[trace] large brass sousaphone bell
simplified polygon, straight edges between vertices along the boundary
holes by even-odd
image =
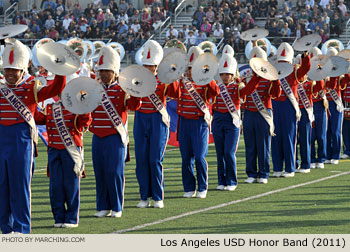
[[[79,38],[73,38],[69,40],[68,39],[67,46],[69,46],[73,51],[77,52],[76,53],[79,57],[81,62],[83,62],[87,54],[87,47],[83,40]]]

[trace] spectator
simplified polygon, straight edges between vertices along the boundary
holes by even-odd
[[[115,0],[110,0],[108,7],[115,16],[119,13],[119,9],[117,3],[116,4]]]
[[[32,22],[31,31],[32,33],[37,35],[38,37],[40,34],[40,27],[37,25],[36,21],[34,21]]]
[[[244,19],[246,17],[248,10],[248,9],[245,2],[242,2],[240,5],[240,9],[241,17]]]
[[[232,21],[229,15],[225,15],[224,17],[223,24],[223,28],[225,29],[227,27],[231,28],[232,22]]]
[[[327,39],[330,35],[330,30],[329,26],[325,23],[324,23],[323,27],[320,28],[323,29],[325,34],[327,37]]]
[[[154,7],[158,7],[161,8],[162,6],[162,2],[161,4],[160,0],[154,0],[151,6],[152,10]]]
[[[140,12],[139,10],[135,10],[134,15],[130,17],[129,15],[128,18],[128,23],[131,24],[129,23],[133,24],[136,19],[140,24],[141,16]]]
[[[206,33],[207,37],[211,32],[211,24],[210,24],[208,19],[205,19],[203,25],[202,23],[201,28],[200,30]]]
[[[268,6],[268,2],[267,4],[266,0],[262,0],[259,4],[259,7],[258,7],[260,15],[258,16],[265,17],[267,16]]]
[[[326,9],[326,5],[329,4],[330,4],[330,0],[321,0],[319,4],[319,6],[320,6],[324,9],[322,10]]]
[[[202,42],[207,40],[208,37],[204,31],[199,31],[199,35],[197,37],[196,44],[198,45]]]
[[[119,39],[124,40],[126,36],[128,29],[129,29],[127,24],[126,24],[124,20],[121,20],[120,25],[119,23],[117,35]]]
[[[311,22],[309,23],[308,28],[309,29],[313,31],[314,33],[315,31],[315,29],[317,25],[316,19],[313,18]]]
[[[126,13],[128,16],[129,17],[133,16],[136,10],[133,6],[133,4],[131,3],[129,3],[129,6],[126,12]]]
[[[322,41],[321,39],[321,43],[325,43],[327,40],[327,36],[322,28],[321,30],[320,28],[319,32],[319,36],[320,34]]]
[[[206,17],[210,24],[213,24],[215,19],[215,11],[214,13],[213,8],[211,5],[206,13]]]
[[[81,15],[81,11],[78,4],[76,4],[75,3],[73,12],[74,20],[78,21],[76,20],[80,20],[79,19]]]
[[[106,13],[104,15],[103,30],[105,30],[105,29],[110,27],[112,21],[113,23],[115,20],[114,16],[111,12],[110,9],[106,9]]]
[[[301,12],[301,10],[305,8],[305,1],[303,0],[297,0],[296,5],[296,9],[297,13]]]
[[[130,57],[132,65],[133,64],[135,63],[135,48],[134,41],[132,37],[128,37],[127,42],[124,44],[123,45],[125,51],[125,55],[126,53],[127,57]]]
[[[341,18],[340,18],[338,13],[336,12],[335,11],[333,17],[331,17],[330,22],[330,33],[333,34],[337,34],[339,36],[341,33],[342,32],[341,27]]]
[[[309,5],[312,9],[313,8],[315,3],[314,0],[305,0],[305,5]]]
[[[65,6],[62,1],[63,0],[58,0],[57,3],[56,7],[55,8],[56,18],[58,19],[62,19],[63,16],[64,18],[65,12]]]
[[[344,0],[339,0],[339,5],[336,7],[339,9],[341,16],[341,20],[344,21],[347,19],[348,14],[346,5],[344,4]]]
[[[45,25],[44,25],[46,29],[50,29],[49,30],[53,27],[54,27],[55,23],[54,20],[53,20],[51,15],[49,15],[47,20],[45,21]]]
[[[155,11],[152,17],[151,18],[152,26],[154,30],[157,30],[160,25],[161,25],[163,20],[164,20],[164,16],[160,9],[160,7],[155,7]]]
[[[224,32],[223,29],[220,28],[220,26],[216,26],[216,28],[213,33],[213,35],[216,39],[216,41],[220,41],[220,39],[224,36]],[[225,27],[227,28],[231,29],[229,27]]]
[[[276,10],[277,8],[278,10],[278,1],[276,0],[269,0],[268,5],[269,10],[271,11],[272,8]]]
[[[183,27],[181,31],[183,34],[185,39],[186,38],[187,38],[189,31],[189,29],[186,24],[183,24]]]
[[[318,28],[322,28],[324,23],[326,22],[324,21],[323,20],[321,16],[319,16],[317,20],[316,25],[320,27]]]
[[[184,43],[185,41],[185,37],[183,33],[184,32],[179,31],[178,34],[178,35],[177,39]]]
[[[143,11],[141,18],[141,28],[146,32],[150,30],[150,26],[151,16],[149,13],[148,9],[146,8],[144,8]]]
[[[242,25],[242,31],[244,31],[254,28],[254,26],[251,22],[251,19],[246,19],[246,23],[245,21]]]
[[[146,40],[145,39],[145,35],[142,29],[139,29],[137,35],[136,33],[136,37],[134,43],[135,48],[139,46],[142,46]]]
[[[120,20],[124,20],[125,24],[128,24],[128,15],[122,10],[121,10],[119,16],[118,14],[117,24],[118,24],[122,21]]]
[[[52,27],[50,30],[49,34],[49,38],[50,38],[54,40],[56,38],[56,34],[59,34],[57,30],[56,31],[55,27]]]
[[[270,36],[274,37],[279,36],[279,32],[278,28],[277,23],[276,21],[273,21],[271,25],[271,27],[269,31],[269,36]]]
[[[55,4],[52,0],[47,0],[44,2],[43,9],[47,9],[49,4],[51,6],[49,8],[53,9],[51,10],[55,9],[56,5]]]
[[[197,45],[196,43],[197,41],[197,37],[195,36],[193,31],[191,29],[188,34],[188,38],[187,36],[186,41],[185,43],[188,48],[192,46]]]
[[[3,0],[0,0],[0,15],[3,15],[4,13],[4,4]]]
[[[330,4],[326,5],[326,9],[325,12],[327,12],[328,17],[332,17],[334,13],[333,10],[332,10],[330,5],[328,5]]]
[[[168,40],[170,36],[171,35],[172,35],[177,38],[178,34],[178,31],[172,26],[174,25],[170,25],[169,28],[166,33],[166,39]]]
[[[224,3],[224,5],[223,9],[224,15],[229,15],[230,13],[230,8],[228,3]]]
[[[133,24],[129,27],[132,29],[133,29],[133,30],[136,35],[141,28],[141,25],[140,25],[138,20],[134,20]]]
[[[229,27],[226,27],[223,35],[224,39],[224,44],[230,43],[229,42],[232,36],[232,33]]]
[[[330,17],[328,15],[326,11],[324,11],[322,15],[322,21],[328,25],[329,25],[330,21]]]
[[[193,19],[196,20],[196,24],[193,23],[193,25],[196,25],[198,29],[201,27],[203,21],[203,17],[204,18],[206,14],[205,14],[203,6],[200,6],[198,10],[197,9],[193,16]]]
[[[291,31],[289,27],[288,26],[288,22],[286,22],[285,21],[284,26],[281,30],[280,33],[282,37],[290,37],[291,35]]]
[[[220,6],[218,13],[216,14],[216,18],[219,23],[223,23],[224,17],[223,7],[222,9]]]
[[[213,32],[216,28],[217,25],[219,25],[219,26],[222,30],[222,26],[218,20],[215,20],[213,24],[212,23],[212,28],[211,32]]]
[[[125,0],[121,0],[120,2],[119,9],[120,13],[122,10],[125,14],[127,12],[128,6],[128,5]]]
[[[254,19],[252,18],[250,13],[247,13],[246,17],[244,18],[242,26],[243,24],[244,26],[245,22],[246,24],[249,19],[250,23],[254,25]]]
[[[293,4],[292,4],[291,0],[285,0],[283,5],[289,7],[287,8],[292,9],[293,8]]]
[[[230,6],[231,12],[232,14],[233,12],[233,14],[238,11],[239,11],[239,6],[238,1],[235,0],[231,2],[231,8]]]
[[[294,34],[296,38],[297,39],[298,39],[304,36],[305,35],[305,31],[302,27],[301,24],[297,24],[297,26]]]

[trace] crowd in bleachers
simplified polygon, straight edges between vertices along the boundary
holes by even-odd
[[[295,5],[292,4],[291,0],[286,0],[280,5],[277,0],[224,0],[220,1],[214,0],[201,0],[198,8],[194,14],[191,27],[184,26],[180,31],[176,31],[172,26],[167,33],[167,39],[176,37],[183,41],[187,46],[198,45],[201,41],[206,40],[217,42],[223,38],[225,44],[229,44],[234,48],[236,52],[243,52],[245,48],[245,42],[240,40],[240,33],[256,26],[256,21],[264,21],[265,27],[269,32],[269,39],[271,40],[292,42],[296,38],[303,36],[309,33],[317,33],[321,35],[323,43],[331,37],[339,35],[342,31],[342,23],[348,19],[348,13],[347,6],[349,2],[344,3],[344,0],[297,0]]]
[[[119,42],[127,48],[127,52],[132,51],[144,43],[151,35],[152,31],[164,21],[166,17],[171,16],[177,3],[177,0],[157,0],[145,1],[143,9],[136,9],[133,5],[125,0],[121,0],[118,5],[115,0],[92,0],[84,10],[78,0],[43,0],[39,6],[33,5],[31,10],[23,12],[17,12],[12,19],[12,24],[25,24],[29,26],[28,30],[23,34],[23,38],[29,43],[44,37],[49,37],[56,41],[65,40],[74,37],[85,39],[111,41]]]

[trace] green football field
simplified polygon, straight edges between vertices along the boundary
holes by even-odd
[[[36,169],[32,182],[32,233],[37,234],[53,233],[57,234],[70,233],[125,233],[154,234],[161,233],[169,234],[184,233],[188,234],[229,233],[257,233],[274,234],[285,233],[328,234],[350,233],[350,160],[340,160],[339,165],[326,165],[324,169],[314,169],[308,174],[298,174],[293,178],[270,178],[268,184],[243,184],[246,178],[243,135],[237,153],[238,176],[239,182],[237,189],[232,192],[215,190],[217,184],[215,147],[210,143],[207,159],[209,167],[209,191],[206,199],[184,199],[181,177],[181,156],[177,147],[168,146],[164,161],[165,199],[163,209],[148,208],[144,209],[135,208],[140,199],[135,172],[135,164],[132,125],[134,116],[129,116],[130,149],[132,160],[126,164],[125,173],[126,180],[125,187],[125,204],[122,218],[96,218],[92,216],[96,212],[95,193],[95,181],[91,156],[91,132],[84,135],[85,156],[87,177],[81,180],[81,192],[80,223],[78,228],[72,229],[53,228],[54,223],[49,200],[49,180],[46,174],[47,155],[45,146],[40,142],[39,147],[39,156],[36,160]]]

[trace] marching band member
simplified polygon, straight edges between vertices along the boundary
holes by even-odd
[[[314,119],[314,124],[312,128],[311,137],[311,161],[310,168],[324,168],[324,163],[326,159],[327,137],[326,139],[327,131],[327,117],[328,101],[326,97],[326,87],[324,83],[324,88],[317,93],[313,94],[312,101],[313,105]],[[319,48],[315,47],[310,50],[310,58],[322,54],[322,52]],[[315,143],[317,139],[317,152],[316,147]]]
[[[24,77],[26,72],[29,60],[29,53],[26,47],[17,40],[11,45],[7,45],[4,50],[3,59],[3,63],[5,82],[1,82],[0,87],[0,136],[2,143],[0,147],[0,221],[2,233],[30,233],[31,229],[31,213],[30,209],[31,205],[31,185],[32,169],[34,165],[34,157],[35,145],[37,142],[37,131],[34,119],[34,114],[37,108],[38,103],[58,94],[63,90],[67,77],[56,75],[54,82],[51,86],[42,87],[38,81],[29,80],[25,82]]]
[[[311,133],[312,125],[315,120],[314,118],[312,97],[320,91],[324,89],[324,81],[311,81],[307,80],[307,75],[305,75],[302,81],[300,81],[297,88],[297,92],[299,97],[299,106],[301,113],[301,117],[298,123],[297,132],[298,143],[300,147],[300,156],[301,158],[300,169],[296,169],[295,172],[302,173],[310,173],[311,163]],[[296,156],[296,167],[299,167],[299,161],[297,153]]]
[[[272,81],[261,78],[256,75],[253,75],[252,80],[258,81],[258,85],[256,89],[252,94],[247,96],[246,101],[242,106],[244,110],[243,127],[245,146],[246,168],[246,173],[248,176],[244,183],[254,183],[258,182],[264,184],[268,183],[268,181],[270,170],[270,151],[271,137],[274,133],[271,98],[276,98],[280,96],[281,92],[280,84],[279,80],[275,81]],[[252,49],[249,56],[250,58],[255,57],[262,58],[267,62],[267,56],[265,51],[256,45],[256,41],[254,41]],[[258,162],[259,172],[257,168],[257,158]]]
[[[54,227],[73,228],[78,226],[79,220],[80,194],[80,178],[83,172],[83,159],[82,148],[83,150],[82,134],[83,130],[89,126],[91,122],[91,114],[77,115],[72,113],[65,109],[61,101],[46,105],[45,111],[41,111],[35,114],[35,120],[38,125],[46,125],[48,136],[48,169],[50,180],[50,199],[51,207],[55,222]]]
[[[298,84],[298,80],[302,79],[310,69],[310,57],[305,53],[304,53],[301,60],[302,62],[299,68],[294,67],[294,71],[287,77],[280,79],[282,91],[281,96],[273,101],[272,104],[274,115],[275,135],[272,139],[271,148],[273,167],[273,177],[294,177],[294,173],[296,168],[296,158],[297,128],[297,122],[300,120],[301,114],[299,107],[297,90]],[[277,53],[277,58],[278,62],[285,62],[292,64],[294,53],[293,48],[287,43],[283,42],[278,48]],[[285,164],[285,172],[283,172],[283,160]]]
[[[209,84],[202,86],[196,85],[192,79],[192,65],[194,61],[200,54],[205,53],[197,45],[190,48],[188,53],[189,63],[186,75],[187,79],[181,79],[180,83],[181,93],[177,107],[177,114],[179,115],[178,130],[178,136],[180,151],[182,159],[182,178],[184,190],[185,192],[184,197],[191,198],[196,196],[196,180],[194,172],[194,162],[196,165],[198,188],[197,198],[206,198],[208,186],[208,165],[205,159],[208,151],[208,147],[209,127],[211,123],[211,116],[208,107],[210,99],[214,99],[219,93],[219,88],[213,80]]]
[[[166,110],[166,97],[169,96],[175,98],[179,96],[179,90],[178,81],[169,85],[162,83],[157,79],[157,86],[154,93],[147,97],[143,97],[141,107],[135,112],[134,131],[136,166],[136,174],[139,185],[141,200],[136,206],[140,208],[145,208],[151,206],[151,198],[153,199],[155,208],[164,208],[164,175],[162,162],[164,158],[165,150],[169,137],[170,118]],[[159,43],[153,40],[150,40],[145,43],[144,52],[142,59],[142,65],[156,75],[157,68],[163,57],[163,50]]]
[[[213,106],[213,120],[212,129],[217,156],[217,165],[218,183],[217,190],[223,190],[232,191],[236,189],[237,185],[236,158],[236,152],[238,148],[240,133],[240,103],[241,99],[246,99],[246,95],[250,95],[255,89],[259,81],[252,82],[245,86],[236,75],[237,71],[237,62],[233,55],[228,54],[224,54],[219,61],[219,72],[222,82],[218,84],[220,91]]]
[[[328,125],[327,132],[327,154],[325,164],[338,164],[339,162],[341,151],[341,137],[343,114],[344,109],[341,98],[341,87],[350,81],[348,76],[350,75],[346,74],[338,77],[330,77],[330,80],[326,82],[327,92],[327,97],[329,105]],[[339,52],[334,47],[329,47],[327,52],[327,56],[334,56]]]
[[[342,159],[346,159],[350,158],[350,85],[349,83],[345,83],[342,87],[343,90],[342,95],[343,101],[345,105],[344,114],[343,126],[342,130],[343,142],[343,154],[341,157]]]
[[[124,168],[127,154],[128,136],[126,127],[127,119],[127,108],[131,109],[135,109],[140,105],[138,100],[132,103],[127,100],[127,95],[118,84],[117,78],[119,73],[120,63],[120,55],[110,46],[105,46],[100,51],[96,67],[102,85],[104,89],[103,97],[101,103],[92,113],[92,122],[89,130],[94,134],[92,140],[92,157],[96,183],[96,206],[98,212],[93,215],[96,217],[103,217],[107,216],[116,217],[121,217],[124,204],[124,187],[125,183],[124,172]]]

